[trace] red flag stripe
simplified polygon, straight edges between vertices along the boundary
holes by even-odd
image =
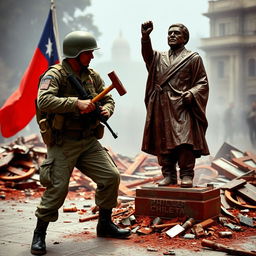
[[[0,127],[2,135],[3,136],[8,138],[14,135],[25,127],[32,119],[36,113],[35,102],[37,95],[39,78],[48,68],[51,65],[58,63],[58,56],[56,48],[56,42],[53,31],[52,11],[50,10],[46,24],[41,38],[39,43],[39,47],[35,51],[31,61],[21,80],[19,87],[6,101],[0,110]],[[49,57],[49,46],[47,46],[50,39],[52,46],[52,53]]]

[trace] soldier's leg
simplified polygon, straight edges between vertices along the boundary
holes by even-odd
[[[177,172],[176,167],[177,159],[177,155],[175,151],[174,150],[172,154],[163,154],[158,156],[158,162],[162,167],[162,173],[164,177],[164,179],[157,184],[160,186],[167,186],[171,184],[173,184],[171,185],[177,184]]]
[[[99,212],[99,220],[97,226],[97,235],[101,237],[109,237],[122,238],[126,237],[130,235],[130,230],[120,229],[113,223],[111,218],[112,208],[116,207],[117,203],[118,189],[120,182],[120,174],[113,161],[110,157],[107,152],[96,139],[88,139],[89,149],[85,150],[81,155],[77,164],[77,168],[82,172],[93,180],[97,185],[95,197],[96,205],[98,205],[100,209]]]
[[[70,177],[75,164],[74,158],[78,156],[74,154],[74,157],[68,158],[64,153],[63,148],[69,145],[57,146],[55,145],[47,149],[47,158],[41,166],[40,169],[40,180],[42,184],[46,186],[46,189],[37,208],[36,212],[36,216],[44,221],[48,222],[52,222],[58,220],[58,210],[63,204],[67,195]],[[71,146],[72,142],[69,148],[76,148]]]
[[[192,146],[187,144],[183,144],[177,148],[178,152],[178,162],[180,169],[181,187],[192,187],[193,185],[194,170],[195,162],[195,157]]]
[[[96,204],[100,207],[105,208],[111,208],[116,207],[117,203],[118,189],[120,182],[120,175],[118,170],[115,164],[110,157],[105,149],[95,138],[91,138],[87,140],[89,146],[80,156],[76,166],[79,170],[87,176],[91,178],[97,185],[95,197]]]
[[[40,178],[42,185],[46,186],[46,189],[41,199],[41,201],[37,209],[35,214],[37,217],[37,224],[34,233],[32,241],[31,249],[31,253],[37,255],[42,255],[46,253],[45,237],[47,228],[50,221],[56,221],[58,217],[58,210],[62,205],[65,199],[68,192],[68,188],[70,176],[72,172],[74,165],[75,160],[73,157],[73,160],[66,157],[63,152],[63,148],[58,146],[55,146],[48,148],[47,158],[41,166],[40,169]]]

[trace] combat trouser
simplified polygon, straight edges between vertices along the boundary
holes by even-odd
[[[104,209],[111,209],[117,206],[118,189],[120,181],[120,174],[114,163],[108,154],[105,148],[103,148],[96,138],[91,136],[77,140],[65,137],[64,136],[62,146],[55,145],[51,147],[48,147],[47,158],[40,167],[40,180],[42,184],[47,187],[41,199],[40,205],[38,206],[35,214],[40,219],[47,222],[52,221],[56,221],[58,218],[58,210],[63,204],[68,192],[69,181],[74,167],[80,170],[84,174],[93,180],[97,185],[95,196],[96,205]]]

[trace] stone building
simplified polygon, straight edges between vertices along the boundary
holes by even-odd
[[[210,30],[210,34],[208,38],[201,39],[201,48],[205,53],[205,61],[210,87],[210,95],[207,109],[208,115],[209,126],[207,134],[209,143],[212,148],[216,148],[224,141],[242,148],[249,148],[250,144],[248,140],[248,130],[246,117],[252,101],[256,100],[256,0],[212,0],[208,2],[208,10],[204,15],[209,18]]]
[[[201,48],[206,52],[206,61],[213,97],[220,99],[228,104],[234,104],[242,103],[243,108],[247,106],[252,100],[256,99],[256,0],[216,0],[209,2],[208,12],[203,14],[209,18],[210,28],[210,37],[201,39]]]

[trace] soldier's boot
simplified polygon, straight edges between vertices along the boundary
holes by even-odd
[[[177,174],[176,169],[171,171],[170,172],[170,167],[164,166],[162,168],[162,173],[164,177],[164,179],[159,182],[158,185],[159,186],[164,186],[173,185],[177,184]]]
[[[97,226],[97,236],[100,237],[122,238],[125,238],[131,235],[131,231],[126,229],[122,229],[117,226],[113,223],[111,218],[112,210],[113,209],[104,209],[100,208],[99,213],[99,218]]]
[[[38,218],[37,221],[37,225],[34,231],[31,248],[31,254],[36,255],[42,255],[46,254],[46,246],[45,242],[46,232],[49,222],[46,222]]]

